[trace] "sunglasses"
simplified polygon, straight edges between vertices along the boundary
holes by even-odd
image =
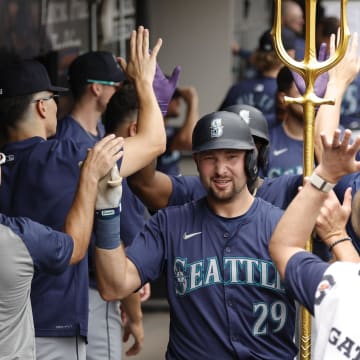
[[[96,80],[90,79],[86,79],[87,83],[95,83],[103,85],[113,86],[115,87],[119,87],[120,83],[121,82],[108,81]]]
[[[36,99],[32,100],[32,103],[35,103],[41,101],[47,101],[53,99],[56,103],[57,105],[59,102],[60,94],[52,94],[52,95],[38,99]]]

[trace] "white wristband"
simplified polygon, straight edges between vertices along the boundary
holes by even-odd
[[[321,177],[315,172],[314,171],[310,177],[310,184],[320,191],[328,193],[329,192],[334,188],[336,184],[335,184],[328,182]]]

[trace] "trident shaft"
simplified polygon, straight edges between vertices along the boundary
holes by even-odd
[[[289,103],[297,103],[302,105],[304,110],[304,133],[303,168],[303,176],[310,176],[314,167],[314,128],[315,110],[316,106],[323,104],[334,104],[334,99],[323,99],[318,97],[314,91],[314,85],[316,80],[319,75],[329,70],[342,60],[346,52],[349,40],[350,34],[347,23],[346,10],[347,0],[341,0],[340,33],[340,39],[335,53],[328,59],[322,62],[318,62],[316,56],[315,38],[316,18],[316,6],[317,0],[306,0],[306,21],[305,52],[303,61],[297,61],[291,58],[284,48],[281,37],[281,0],[275,0],[275,17],[271,33],[273,40],[275,50],[278,56],[284,64],[301,75],[305,81],[306,89],[305,93],[301,97],[295,98],[285,97],[285,101]],[[311,356],[311,317],[305,308],[301,308],[300,360],[310,360]],[[312,252],[312,242],[310,238],[305,249]]]

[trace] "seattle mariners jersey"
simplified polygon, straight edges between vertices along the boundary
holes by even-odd
[[[267,168],[267,172],[263,175],[270,178],[278,177],[285,174],[290,175],[292,174],[299,175],[303,173],[303,141],[290,138],[284,131],[282,124],[280,124],[270,129],[270,140],[269,163]]]
[[[56,274],[65,271],[69,263],[73,249],[73,241],[68,235],[58,232],[24,218],[9,218],[0,213],[0,344],[0,359],[28,359],[35,360],[35,339],[33,319],[30,298],[31,283],[35,270],[49,272]]]
[[[0,187],[0,211],[10,216],[24,216],[57,230],[62,230],[66,216],[71,206],[77,186],[79,175],[79,169],[78,162],[85,159],[86,150],[76,146],[72,141],[59,142],[55,140],[46,141],[39,137],[33,137],[25,140],[8,144],[3,147],[3,152],[14,157],[13,161],[6,162],[2,167],[2,183]],[[73,336],[79,333],[86,337],[87,329],[88,305],[88,268],[87,257],[78,264],[67,267],[63,273],[55,276],[36,269],[31,289],[31,298],[36,336]]]
[[[237,104],[243,104],[250,105],[259,109],[265,115],[275,113],[275,96],[277,88],[276,78],[260,76],[254,79],[250,79],[242,80],[229,89],[219,109],[221,110],[229,106]]]
[[[322,262],[313,255],[306,252],[302,252],[293,256],[287,265],[285,282],[286,286],[315,316],[315,325],[317,329],[317,336],[314,348],[314,359],[334,360],[347,359],[360,359],[360,338],[358,326],[360,319],[360,314],[358,310],[358,300],[360,296],[360,264],[337,262],[331,265]]]
[[[278,178],[270,179],[266,178],[258,189],[255,196],[260,198],[282,209],[285,209],[298,192],[298,188],[302,183],[302,176],[282,176]],[[188,202],[199,199],[206,196],[206,191],[201,182],[199,176],[170,176],[172,183],[172,193],[169,199],[168,206],[177,205],[181,205]]]
[[[137,268],[143,284],[159,277],[163,271],[167,274],[168,299],[170,306],[170,329],[167,359],[214,359],[293,359],[296,353],[296,348],[292,341],[294,330],[294,303],[285,292],[278,273],[268,254],[268,243],[272,232],[282,214],[281,210],[260,199],[255,199],[247,214],[231,219],[216,216],[207,206],[205,199],[183,205],[171,207],[161,210],[148,221],[143,232],[137,236],[131,246],[127,248],[127,255]]]
[[[335,187],[334,191],[338,198],[342,203],[345,191],[348,187],[352,187],[352,196],[354,197],[356,193],[360,188],[360,172],[355,172],[357,173],[350,174],[343,177],[342,178]],[[346,228],[347,232],[352,239],[353,244],[360,255],[360,238],[356,234],[352,226],[351,221],[348,221]]]

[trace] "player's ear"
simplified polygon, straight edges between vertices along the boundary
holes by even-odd
[[[137,124],[136,122],[132,122],[129,124],[128,133],[129,131],[129,136],[133,137],[134,136],[137,134]]]

